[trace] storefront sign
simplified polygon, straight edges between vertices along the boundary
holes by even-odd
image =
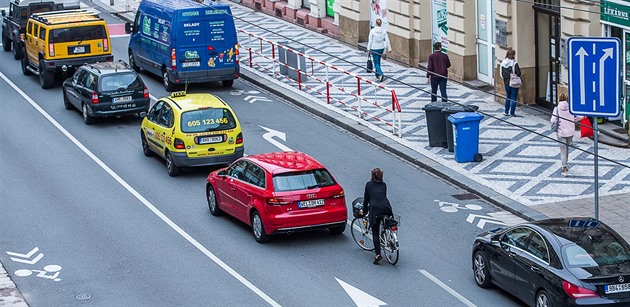
[[[432,0],[431,12],[432,20],[432,43],[441,42],[442,46],[442,51],[445,52],[447,51],[449,42],[447,32],[448,34],[448,24],[447,26],[448,12],[446,6],[446,0]]]
[[[326,15],[332,17],[334,17],[334,14],[333,5],[335,1],[336,0],[326,0]]]
[[[507,48],[507,22],[502,20],[495,20],[495,43],[499,46],[505,48]]]
[[[601,0],[601,20],[627,27],[630,27],[630,0]]]
[[[387,17],[387,0],[371,0],[370,13],[370,28],[374,28],[376,25],[376,19],[380,18],[382,22],[381,28],[382,26],[386,31],[388,24]]]

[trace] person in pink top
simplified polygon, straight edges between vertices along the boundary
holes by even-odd
[[[552,116],[550,120],[553,123],[558,122],[557,137],[560,145],[562,169],[562,175],[566,176],[568,172],[567,162],[568,158],[569,146],[572,144],[572,140],[575,133],[575,123],[583,118],[582,116],[575,116],[570,113],[566,94],[562,93],[560,96],[558,105],[554,108]]]

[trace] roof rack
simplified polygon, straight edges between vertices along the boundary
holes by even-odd
[[[98,71],[99,75],[101,73],[100,69],[96,67],[95,67],[91,64],[88,65],[88,66],[93,69]]]
[[[47,12],[39,13],[35,13],[31,15],[31,18],[38,21],[49,24],[53,24],[73,22],[81,22],[84,20],[70,21],[63,21],[51,23],[48,19],[53,19],[65,17],[80,16],[89,16],[101,19],[98,12],[92,11],[85,9],[77,9],[75,10],[67,10]]]
[[[129,69],[133,68],[126,62],[121,59],[119,59],[118,62],[122,64],[127,68],[131,68]]]

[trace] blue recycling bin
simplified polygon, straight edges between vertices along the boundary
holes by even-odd
[[[479,138],[479,124],[484,115],[473,112],[460,112],[448,116],[448,119],[453,125],[454,157],[456,161],[460,163],[469,162],[480,162],[484,157],[478,152]]]

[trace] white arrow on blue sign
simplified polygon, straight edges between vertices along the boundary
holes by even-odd
[[[620,40],[612,37],[570,37],[568,41],[568,67],[569,81],[568,86],[570,101],[570,113],[574,115],[601,117],[617,117],[620,113]]]

